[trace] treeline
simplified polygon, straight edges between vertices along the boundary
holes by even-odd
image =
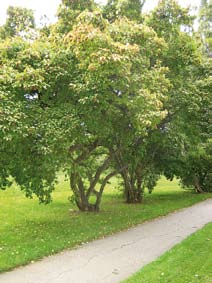
[[[124,193],[127,203],[142,202],[146,187],[151,193],[161,173],[169,179],[178,177],[184,186],[192,187],[198,192],[212,191],[212,101],[211,94],[212,84],[210,51],[208,54],[210,40],[203,21],[211,21],[210,17],[200,17],[201,25],[201,32],[195,32],[193,28],[194,17],[190,15],[189,10],[181,7],[175,0],[161,0],[156,8],[147,14],[141,12],[145,1],[133,0],[109,0],[106,5],[100,6],[91,0],[63,0],[58,10],[58,19],[57,23],[36,28],[32,11],[21,8],[9,7],[6,24],[0,27],[0,135],[1,139],[0,152],[0,182],[2,190],[8,188],[14,180],[25,192],[27,197],[37,196],[42,203],[51,201],[51,193],[57,181],[58,172],[62,170],[70,179],[70,185],[75,203],[81,211],[99,211],[102,195],[106,185],[113,176],[119,175],[122,180]],[[205,11],[201,8],[201,15]]]

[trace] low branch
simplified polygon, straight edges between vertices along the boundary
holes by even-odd
[[[94,142],[87,146],[84,146],[79,144],[72,147],[72,152],[76,150],[82,150],[82,153],[74,160],[72,161],[75,163],[79,163],[86,159],[99,145],[98,142],[98,140],[95,140]]]
[[[71,153],[77,150],[79,150],[83,148],[83,145],[79,144],[75,144],[75,145],[70,146],[69,151],[69,153]]]
[[[88,190],[86,195],[87,195],[88,198],[89,196],[95,187],[98,182],[101,175],[104,170],[106,170],[109,165],[110,162],[112,158],[112,156],[110,156],[106,158],[101,166],[98,168],[94,177],[92,180],[92,182],[90,182],[90,186]]]
[[[105,177],[102,183],[99,191],[97,197],[95,206],[96,206],[98,209],[101,201],[101,199],[102,195],[105,187],[107,183],[109,180],[110,179],[118,173],[117,171],[114,171],[112,172]]]
[[[70,145],[69,152],[70,153],[71,153],[77,150],[81,150],[85,148],[86,146],[86,145],[80,144],[75,144],[71,146]],[[98,142],[97,138],[96,140],[94,140],[91,144],[87,145],[87,147],[88,148],[92,147],[93,149],[93,145],[95,147],[97,147],[98,143]]]
[[[100,188],[99,192],[101,195],[103,191],[105,186],[110,179],[119,173],[118,171],[114,171],[112,172],[105,177],[102,183]]]

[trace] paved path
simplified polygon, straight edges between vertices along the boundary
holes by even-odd
[[[59,254],[45,258],[40,261],[4,274],[0,275],[0,283],[114,283],[119,282],[127,277],[148,263],[152,261],[176,244],[192,233],[199,229],[209,222],[212,222],[212,199],[211,199],[168,215],[139,225],[126,231],[115,234],[106,238],[89,243],[75,250],[65,251]]]

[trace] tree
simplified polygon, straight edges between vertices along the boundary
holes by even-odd
[[[103,7],[103,13],[106,18],[111,22],[112,22],[119,17],[126,17],[131,20],[140,21],[142,20],[141,13],[143,6],[144,5],[146,1],[144,0],[143,1],[139,0],[108,0],[107,4]]]
[[[117,166],[124,169],[121,173],[125,189],[124,190],[127,202],[130,203],[141,202],[143,198],[143,194],[145,179],[148,179],[148,175],[151,171],[152,165],[150,161],[154,153],[146,149],[147,143],[148,145],[149,134],[166,115],[166,111],[163,107],[165,96],[169,87],[169,83],[166,79],[165,76],[167,69],[165,68],[161,68],[158,59],[162,50],[166,49],[164,41],[157,37],[154,31],[146,26],[137,24],[132,30],[128,22],[121,20],[120,19],[118,27],[114,30],[114,34],[124,43],[135,43],[139,45],[140,49],[140,56],[145,63],[141,63],[140,66],[136,66],[138,72],[144,76],[137,76],[135,80],[129,85],[129,94],[127,100],[132,101],[134,107],[129,104],[122,108],[122,111],[125,118],[121,117],[121,122],[122,122],[116,130],[118,134],[114,141],[119,149],[116,154],[116,162]],[[147,91],[145,95],[146,99],[142,101],[136,94],[136,88],[139,88],[143,91]],[[132,112],[140,111],[140,120],[136,125],[132,118]],[[126,139],[126,130],[129,136]],[[159,109],[155,108],[158,103]],[[160,70],[158,73],[158,67]],[[153,105],[151,106],[152,101]]]
[[[160,144],[157,155],[156,166],[165,174],[168,179],[173,179],[174,176],[178,176],[184,185],[194,186],[194,180],[198,180],[194,173],[201,174],[208,165],[201,163],[200,153],[200,149],[204,147],[211,135],[211,80],[210,76],[211,68],[210,60],[208,60],[202,56],[201,44],[197,40],[189,38],[190,34],[182,32],[182,27],[191,23],[191,19],[186,17],[186,10],[182,10],[172,1],[161,1],[159,7],[153,13],[149,23],[156,29],[157,33],[163,35],[168,45],[169,49],[164,55],[163,61],[165,65],[169,67],[169,71],[168,76],[173,86],[170,92],[168,103],[166,106],[169,112],[167,121],[163,125],[159,134]],[[176,11],[180,14],[176,19],[173,15],[177,16]],[[160,27],[160,18],[164,19]],[[167,30],[161,27],[163,23]],[[175,50],[181,50],[177,53]]]
[[[169,71],[167,75],[172,85],[166,105],[168,112],[169,110],[168,118],[161,127],[167,131],[173,131],[174,135],[184,136],[192,140],[195,136],[197,137],[200,132],[198,111],[201,105],[200,100],[200,93],[197,91],[195,81],[198,81],[201,77],[201,66],[203,63],[203,59],[200,50],[200,45],[191,32],[183,31],[183,26],[187,30],[192,27],[193,17],[189,16],[188,9],[181,8],[175,1],[170,1],[162,0],[147,20],[148,24],[156,30],[157,34],[163,37],[167,43],[168,47],[161,57],[162,64],[168,67]]]
[[[212,185],[211,187],[212,181],[212,145],[211,141],[209,141],[196,147],[192,148],[188,151],[186,153],[180,160],[180,166],[178,166],[178,170],[175,172],[177,177],[180,178],[182,184],[184,188],[190,188],[194,189],[197,193],[212,192]]]
[[[80,13],[86,10],[90,11],[94,11],[97,7],[94,1],[95,0],[63,0],[61,5],[59,6],[57,14],[58,18],[58,22],[56,26],[57,32],[59,31],[60,33],[64,34],[68,32],[70,32]]]
[[[199,121],[199,117],[203,117],[200,107],[203,101],[206,108],[210,84],[205,88],[204,77],[205,68],[201,64],[201,55],[198,45],[192,35],[181,30],[182,25],[191,26],[191,18],[187,12],[174,2],[164,0],[146,20],[146,25],[124,17],[119,17],[110,23],[99,10],[92,11],[91,2],[79,1],[63,2],[69,16],[74,20],[66,22],[67,18],[62,15],[58,22],[46,33],[40,33],[34,41],[27,41],[20,37],[9,38],[0,42],[0,92],[1,96],[0,107],[1,137],[2,142],[0,146],[2,166],[0,166],[1,187],[5,188],[14,179],[28,197],[37,196],[42,203],[51,201],[51,193],[57,181],[57,173],[63,170],[69,177],[74,200],[81,211],[99,211],[104,188],[111,177],[120,174],[123,180],[127,202],[141,202],[145,185],[151,191],[160,172],[169,172],[163,161],[162,156],[166,149],[175,155],[163,155],[169,162],[169,171],[174,174],[170,167],[171,158],[193,143],[197,144],[201,138],[199,130],[203,122],[207,124],[207,119]],[[201,94],[206,93],[203,100]],[[165,24],[160,20],[164,17]],[[87,9],[82,11],[85,7],[88,3]]]
[[[86,92],[90,89],[95,93],[95,100],[98,106],[100,112],[100,116],[95,115],[95,121],[100,117],[99,125],[101,125],[103,145],[107,147],[115,163],[115,172],[122,174],[126,171],[129,165],[124,162],[117,161],[117,158],[124,152],[125,148],[131,147],[136,138],[135,135],[146,135],[147,129],[154,127],[166,113],[162,109],[163,93],[167,92],[168,83],[164,76],[166,69],[161,68],[159,64],[151,67],[149,59],[152,54],[158,54],[158,47],[163,48],[164,42],[157,38],[153,30],[141,25],[122,19],[112,24],[106,24],[103,31],[88,25],[88,15],[86,15],[86,23],[82,26],[82,19],[83,15],[79,18],[80,26],[76,26],[74,30],[69,35],[74,47],[78,59],[80,63],[80,67],[84,69],[86,82]],[[145,52],[150,44],[153,51]],[[141,40],[141,35],[147,40]],[[96,23],[92,14],[91,19]],[[98,129],[99,133],[96,135],[100,135],[100,129]]]
[[[151,191],[160,173],[165,172],[162,168],[161,163],[166,167],[166,172],[170,171],[171,161],[169,157],[170,150],[179,153],[182,147],[190,142],[194,142],[194,135],[198,143],[200,125],[198,121],[199,117],[197,111],[200,106],[199,100],[201,96],[197,90],[193,85],[194,80],[200,78],[197,70],[201,61],[201,56],[198,43],[190,34],[182,30],[182,27],[188,27],[187,30],[192,26],[193,18],[189,15],[188,10],[181,7],[174,1],[168,1],[160,1],[158,6],[150,15],[146,17],[146,23],[156,31],[158,36],[162,37],[165,41],[167,45],[158,56],[155,54],[150,55],[150,63],[152,67],[160,59],[161,65],[168,68],[166,75],[171,84],[165,97],[162,108],[166,109],[167,113],[155,126],[155,128],[150,128],[144,136],[137,136],[132,144],[132,148],[131,152],[124,147],[125,156],[127,155],[126,159],[129,165],[122,176],[124,180],[125,188],[125,194],[127,197],[127,202],[141,202],[145,184],[145,179],[152,178],[153,182],[150,182],[148,187]],[[162,162],[165,154],[166,158],[166,162]],[[147,50],[152,49],[150,46]],[[169,150],[166,149],[170,146]]]
[[[212,14],[212,1],[210,0],[202,0],[201,3],[199,11],[199,31],[201,35],[203,43],[204,43],[206,51],[209,56],[212,56]]]
[[[1,44],[0,60],[2,65],[1,72],[1,91],[2,97],[0,106],[1,132],[1,151],[3,154],[1,156],[2,165],[1,170],[1,185],[7,184],[9,176],[13,177],[14,179],[26,193],[29,198],[34,194],[38,196],[41,202],[48,202],[50,199],[50,195],[56,180],[56,174],[61,167],[67,160],[66,144],[71,138],[75,123],[73,118],[72,109],[62,99],[64,89],[63,85],[70,77],[74,66],[70,64],[71,60],[71,53],[67,54],[62,50],[58,50],[55,44],[42,40],[28,43],[21,38],[13,38],[6,41]],[[61,96],[56,100],[59,88]],[[60,109],[56,106],[61,102]]]
[[[86,11],[79,15],[75,25],[70,33],[66,35],[65,40],[57,35],[54,31],[47,39],[44,35],[32,42],[26,42],[21,38],[6,40],[1,46],[1,61],[5,67],[1,69],[1,90],[4,95],[4,101],[1,105],[2,117],[1,123],[3,128],[2,134],[4,157],[7,161],[2,168],[2,184],[6,184],[9,176],[13,177],[30,198],[35,193],[42,202],[49,202],[52,189],[57,179],[56,174],[60,169],[70,175],[70,183],[77,206],[83,211],[98,211],[104,188],[110,178],[123,170],[126,165],[120,166],[115,165],[115,156],[121,149],[120,141],[127,146],[131,143],[134,132],[145,134],[148,128],[154,127],[165,113],[162,108],[163,96],[167,89],[168,83],[164,76],[166,69],[157,64],[151,67],[149,61],[151,54],[157,54],[159,49],[164,47],[164,42],[158,38],[152,29],[123,19],[112,25],[105,21],[99,12],[93,13]],[[5,112],[5,105],[8,105],[8,113],[19,113],[14,122],[10,122],[9,116]],[[146,52],[149,45],[153,46],[152,51]],[[91,199],[91,195],[96,197],[95,203]],[[129,31],[127,37],[124,36],[125,30]],[[139,39],[141,33],[146,40]],[[117,32],[122,25],[122,31]],[[22,131],[16,131],[20,127]]]
[[[189,187],[195,189],[196,193],[212,192],[212,144],[211,140],[212,136],[212,102],[211,91],[212,87],[211,68],[211,64],[210,59],[206,59],[204,63],[201,67],[199,74],[199,80],[195,82],[197,91],[201,100],[201,107],[199,113],[199,119],[200,129],[199,134],[201,138],[198,144],[193,143],[189,147],[184,149],[183,154],[178,156],[178,160],[176,163],[180,165],[176,167],[175,173],[182,183],[183,187]]]
[[[1,26],[0,29],[0,38],[4,39],[8,37],[20,36],[24,33],[29,33],[30,29],[34,29],[35,27],[35,22],[33,12],[32,10],[26,8],[16,7],[10,6],[7,10],[7,17],[5,25]]]

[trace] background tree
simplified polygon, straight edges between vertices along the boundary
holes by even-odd
[[[23,33],[29,33],[30,29],[34,29],[35,27],[35,22],[34,18],[33,11],[29,9],[20,7],[16,7],[10,6],[7,10],[7,16],[6,23],[2,26],[0,28],[0,38],[4,39],[8,37],[11,37],[23,35]]]
[[[95,0],[62,0],[62,4],[59,7],[57,13],[58,18],[58,22],[56,28],[60,33],[64,34],[68,32],[70,32],[80,13],[86,10],[90,11],[94,11],[97,7],[97,6],[94,1]]]
[[[103,7],[103,13],[106,18],[111,22],[112,22],[119,17],[126,17],[131,20],[139,21],[143,20],[142,19],[141,15],[142,9],[146,1],[144,0],[108,0],[107,4]]]
[[[202,166],[208,167],[200,162],[200,148],[207,147],[208,138],[210,138],[211,132],[211,82],[210,74],[211,67],[210,60],[205,59],[202,55],[201,45],[197,40],[189,38],[190,34],[182,32],[182,27],[191,26],[192,18],[188,16],[186,10],[182,9],[173,1],[161,1],[159,6],[150,18],[150,22],[159,34],[163,35],[169,47],[168,52],[164,54],[163,62],[168,66],[170,71],[168,76],[173,86],[170,92],[170,96],[168,100],[167,109],[169,111],[168,118],[161,126],[161,131],[158,133],[160,137],[160,144],[156,161],[157,165],[168,178],[172,179],[175,175],[179,177],[184,185],[186,185],[186,179],[188,179],[187,185],[192,180],[196,179],[193,168],[198,175],[198,169],[201,176]],[[163,19],[162,23],[160,27],[160,19]],[[179,12],[179,17],[174,18]],[[182,51],[177,52],[173,49]],[[166,25],[167,29],[163,29]]]
[[[194,83],[201,78],[201,65],[203,61],[199,44],[191,33],[183,30],[183,27],[188,27],[184,30],[188,30],[192,27],[193,19],[189,14],[189,10],[179,6],[176,1],[170,1],[162,0],[147,20],[147,23],[155,29],[158,35],[162,36],[165,40],[168,47],[163,54],[161,58],[162,64],[168,67],[169,71],[167,75],[172,85],[169,94],[166,105],[165,105],[168,111],[168,117],[160,127],[162,132],[168,134],[172,133],[174,139],[183,141],[183,137],[185,138],[185,142],[188,144],[189,140],[193,143],[195,142],[194,137],[196,137],[196,141],[197,143],[200,131],[199,116],[199,112],[201,105],[201,96]]]
[[[201,35],[203,42],[205,46],[206,51],[209,56],[212,57],[212,1],[210,0],[202,0],[201,3],[199,11],[199,31]]]
[[[212,185],[211,187],[212,181],[212,145],[211,140],[205,143],[192,148],[185,152],[185,155],[178,158],[179,166],[176,167],[175,174],[180,180],[184,188],[190,188],[194,189],[197,193],[212,192]]]

